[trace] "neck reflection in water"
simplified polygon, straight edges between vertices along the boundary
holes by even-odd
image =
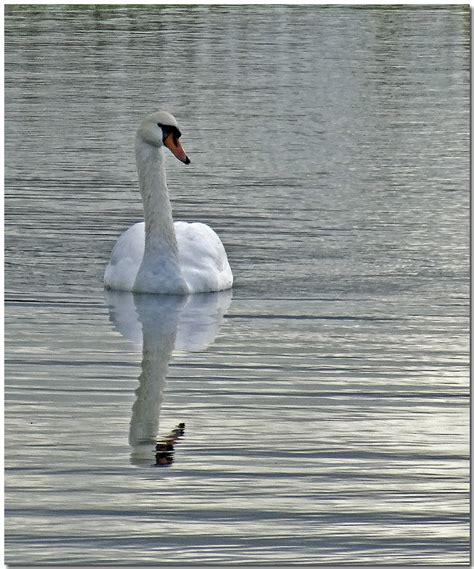
[[[160,412],[168,369],[173,351],[192,352],[204,351],[215,339],[224,316],[230,305],[232,296],[231,290],[221,292],[179,296],[136,294],[125,292],[105,291],[105,298],[112,324],[120,334],[138,346],[142,346],[142,362],[135,402],[132,409],[129,434],[129,443],[132,449],[131,462],[137,466],[150,465],[156,452],[156,465],[171,465],[173,459],[174,443],[184,432],[184,422],[176,427],[157,444]],[[162,445],[168,445],[166,449]]]

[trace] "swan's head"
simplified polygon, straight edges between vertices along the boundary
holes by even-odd
[[[170,113],[163,111],[159,111],[146,116],[141,123],[137,131],[137,139],[152,146],[157,147],[165,146],[181,161],[186,164],[190,164],[190,160],[187,156],[186,153],[179,140],[181,133],[176,120]]]

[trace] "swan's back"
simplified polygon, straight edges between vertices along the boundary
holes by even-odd
[[[224,247],[218,235],[208,226],[202,223],[190,223],[179,221],[174,223],[178,248],[179,263],[183,277],[189,288],[189,293],[194,293],[218,291],[230,288],[233,283],[233,278]],[[136,276],[140,267],[143,257],[145,245],[145,225],[143,221],[135,224],[122,234],[115,245],[108,265],[105,272],[104,283],[107,288],[118,290],[133,291]]]

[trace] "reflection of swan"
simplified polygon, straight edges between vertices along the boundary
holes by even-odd
[[[215,293],[184,296],[136,294],[106,291],[106,302],[109,308],[110,318],[116,329],[126,338],[137,344],[142,345],[142,369],[139,379],[139,386],[136,391],[136,400],[133,406],[129,435],[129,443],[133,449],[132,462],[136,464],[149,464],[156,443],[159,423],[159,415],[168,368],[174,348],[181,351],[203,351],[214,341],[231,301],[231,291]]]
[[[104,278],[105,288],[137,292],[164,294],[182,294],[217,291],[231,288],[233,277],[222,242],[215,232],[205,224],[197,223],[173,222],[165,175],[163,145],[170,149],[175,156],[186,164],[191,163],[179,141],[181,135],[175,118],[167,112],[156,112],[145,117],[137,132],[135,150],[140,189],[143,203],[145,221],[134,225],[121,235],[114,248]]]

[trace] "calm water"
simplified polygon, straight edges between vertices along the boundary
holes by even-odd
[[[273,565],[335,563],[454,565],[468,563],[468,351],[469,13],[467,8],[236,7],[46,8],[6,8],[6,561],[10,564],[260,564]],[[208,222],[223,239],[236,280],[233,292],[180,300],[104,293],[100,280],[117,235],[142,217],[133,156],[133,133],[142,114],[162,108],[172,111],[180,122],[191,166],[168,159],[168,176],[175,218]],[[153,443],[180,422],[187,424],[169,467],[156,467]]]

